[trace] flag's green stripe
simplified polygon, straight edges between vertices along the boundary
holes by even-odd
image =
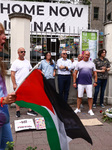
[[[37,112],[43,116],[45,120],[47,135],[48,140],[50,147],[51,150],[61,150],[60,142],[59,139],[55,124],[54,123],[52,118],[48,111],[48,110],[43,107],[32,103],[28,103],[23,101],[16,101],[16,104],[20,106],[21,107],[31,108],[33,110]]]

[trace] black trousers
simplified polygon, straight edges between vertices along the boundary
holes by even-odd
[[[71,75],[58,75],[58,83],[59,93],[61,97],[63,97],[66,102],[67,102],[69,93],[70,85],[71,79]]]
[[[56,90],[55,83],[55,79],[47,79],[50,85]]]

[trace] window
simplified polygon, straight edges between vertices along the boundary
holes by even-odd
[[[107,16],[108,21],[111,21],[111,14],[110,12]]]
[[[94,7],[94,19],[98,20],[99,14],[99,7]]]
[[[90,29],[90,22],[88,25],[88,29]]]

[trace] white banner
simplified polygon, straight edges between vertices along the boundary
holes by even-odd
[[[17,1],[3,1],[1,0],[0,3],[0,23],[1,21],[4,25],[6,30],[8,30],[10,25],[9,24],[9,20],[8,15],[15,12],[18,13],[23,13],[28,14],[32,16],[32,23],[31,21],[33,31],[42,32],[48,32],[67,33],[75,33],[79,32],[80,29],[87,29],[88,27],[88,6],[86,5],[78,5],[68,4],[50,3],[37,2]]]

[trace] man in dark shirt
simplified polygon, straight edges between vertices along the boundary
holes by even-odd
[[[98,59],[97,57],[94,61],[96,67],[97,77],[98,78],[97,85],[95,88],[95,91],[93,101],[93,108],[96,108],[97,97],[99,92],[100,87],[101,88],[100,95],[100,105],[102,108],[106,108],[105,107],[103,103],[104,99],[104,94],[107,82],[108,74],[109,69],[110,71],[110,63],[106,57],[105,59],[106,53],[107,51],[104,49],[103,49],[99,51],[98,54]]]

